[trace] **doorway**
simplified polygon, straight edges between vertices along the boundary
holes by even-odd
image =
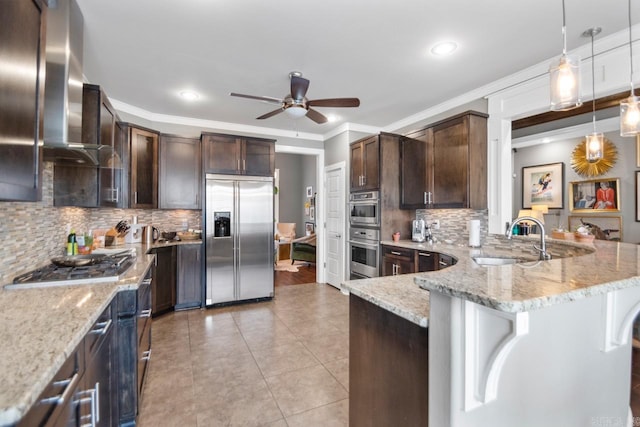
[[[274,280],[274,285],[283,285],[315,282],[324,283],[324,273],[322,267],[324,263],[323,244],[324,228],[319,225],[324,225],[323,198],[324,192],[321,184],[323,179],[324,153],[322,149],[291,146],[276,145],[276,160],[279,154],[291,154],[297,156],[290,156],[305,164],[304,171],[297,174],[288,174],[286,170],[286,164],[281,165],[276,161],[276,167],[279,171],[279,182],[278,197],[280,202],[276,219],[283,223],[296,223],[296,234],[298,238],[305,237],[309,228],[315,232],[316,240],[316,262],[309,265],[305,262],[296,262],[297,272],[291,271],[278,271],[285,268],[282,261],[276,269]],[[315,168],[315,175],[311,180],[308,171]],[[314,203],[313,209],[308,209],[307,205]],[[311,186],[311,197],[306,197]],[[280,156],[284,159],[288,156]]]
[[[326,227],[325,231],[326,249],[326,282],[339,290],[345,275],[345,213],[346,209],[345,186],[345,172],[346,166],[344,161],[324,168],[324,185],[326,205]]]

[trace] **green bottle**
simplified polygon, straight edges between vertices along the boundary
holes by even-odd
[[[68,234],[66,252],[67,256],[71,256],[76,255],[78,250],[77,247],[76,237],[75,230],[71,229],[69,236]]]

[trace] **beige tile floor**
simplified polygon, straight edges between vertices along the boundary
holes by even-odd
[[[139,422],[142,427],[161,426],[199,427],[210,426],[348,426],[348,298],[330,285],[310,284],[276,287],[276,296],[272,301],[214,309],[194,310],[172,313],[154,319],[152,330],[152,357],[144,390]]]

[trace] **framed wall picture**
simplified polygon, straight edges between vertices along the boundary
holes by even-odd
[[[534,205],[546,205],[550,208],[560,209],[564,208],[563,200],[564,196],[563,190],[564,186],[564,162],[524,167],[522,169],[522,205],[523,209],[530,209]]]
[[[313,193],[312,186],[308,186],[307,188],[306,186],[306,196],[307,198],[311,198],[313,195]]]
[[[639,167],[640,169],[640,135],[637,135],[636,138],[636,167]]]
[[[569,194],[570,212],[577,212],[588,213],[599,212],[620,212],[620,197],[619,193],[620,185],[619,179],[615,178],[606,178],[594,180],[571,182],[569,185]]]
[[[315,207],[313,206],[310,207],[309,218],[312,221],[316,220],[315,219]]]
[[[584,225],[590,228],[591,232],[596,238],[601,240],[622,241],[622,224],[621,217],[617,216],[568,216],[568,223],[570,231],[575,231],[579,226]]]
[[[305,222],[305,235],[308,236],[314,233],[314,227],[315,227],[314,223],[310,222]]]

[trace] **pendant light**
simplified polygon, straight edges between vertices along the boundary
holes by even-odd
[[[595,64],[594,43],[594,39],[601,31],[601,27],[596,27],[586,30],[583,34],[583,36],[591,36],[591,57],[592,79],[592,101],[593,123],[593,133],[586,136],[586,157],[588,162],[593,163],[597,162],[601,159],[603,154],[604,140],[603,134],[596,131],[595,95]]]
[[[621,102],[620,107],[620,132],[621,136],[634,136],[640,134],[640,99],[634,95],[633,74],[632,34],[631,13],[631,0],[628,0],[629,39],[630,67],[630,88],[631,86],[630,96]]]
[[[568,110],[582,105],[582,101],[580,75],[580,59],[578,55],[567,55],[565,0],[562,0],[562,16],[563,52],[561,56],[551,64],[549,69],[550,75],[550,107],[552,111],[559,111]]]

